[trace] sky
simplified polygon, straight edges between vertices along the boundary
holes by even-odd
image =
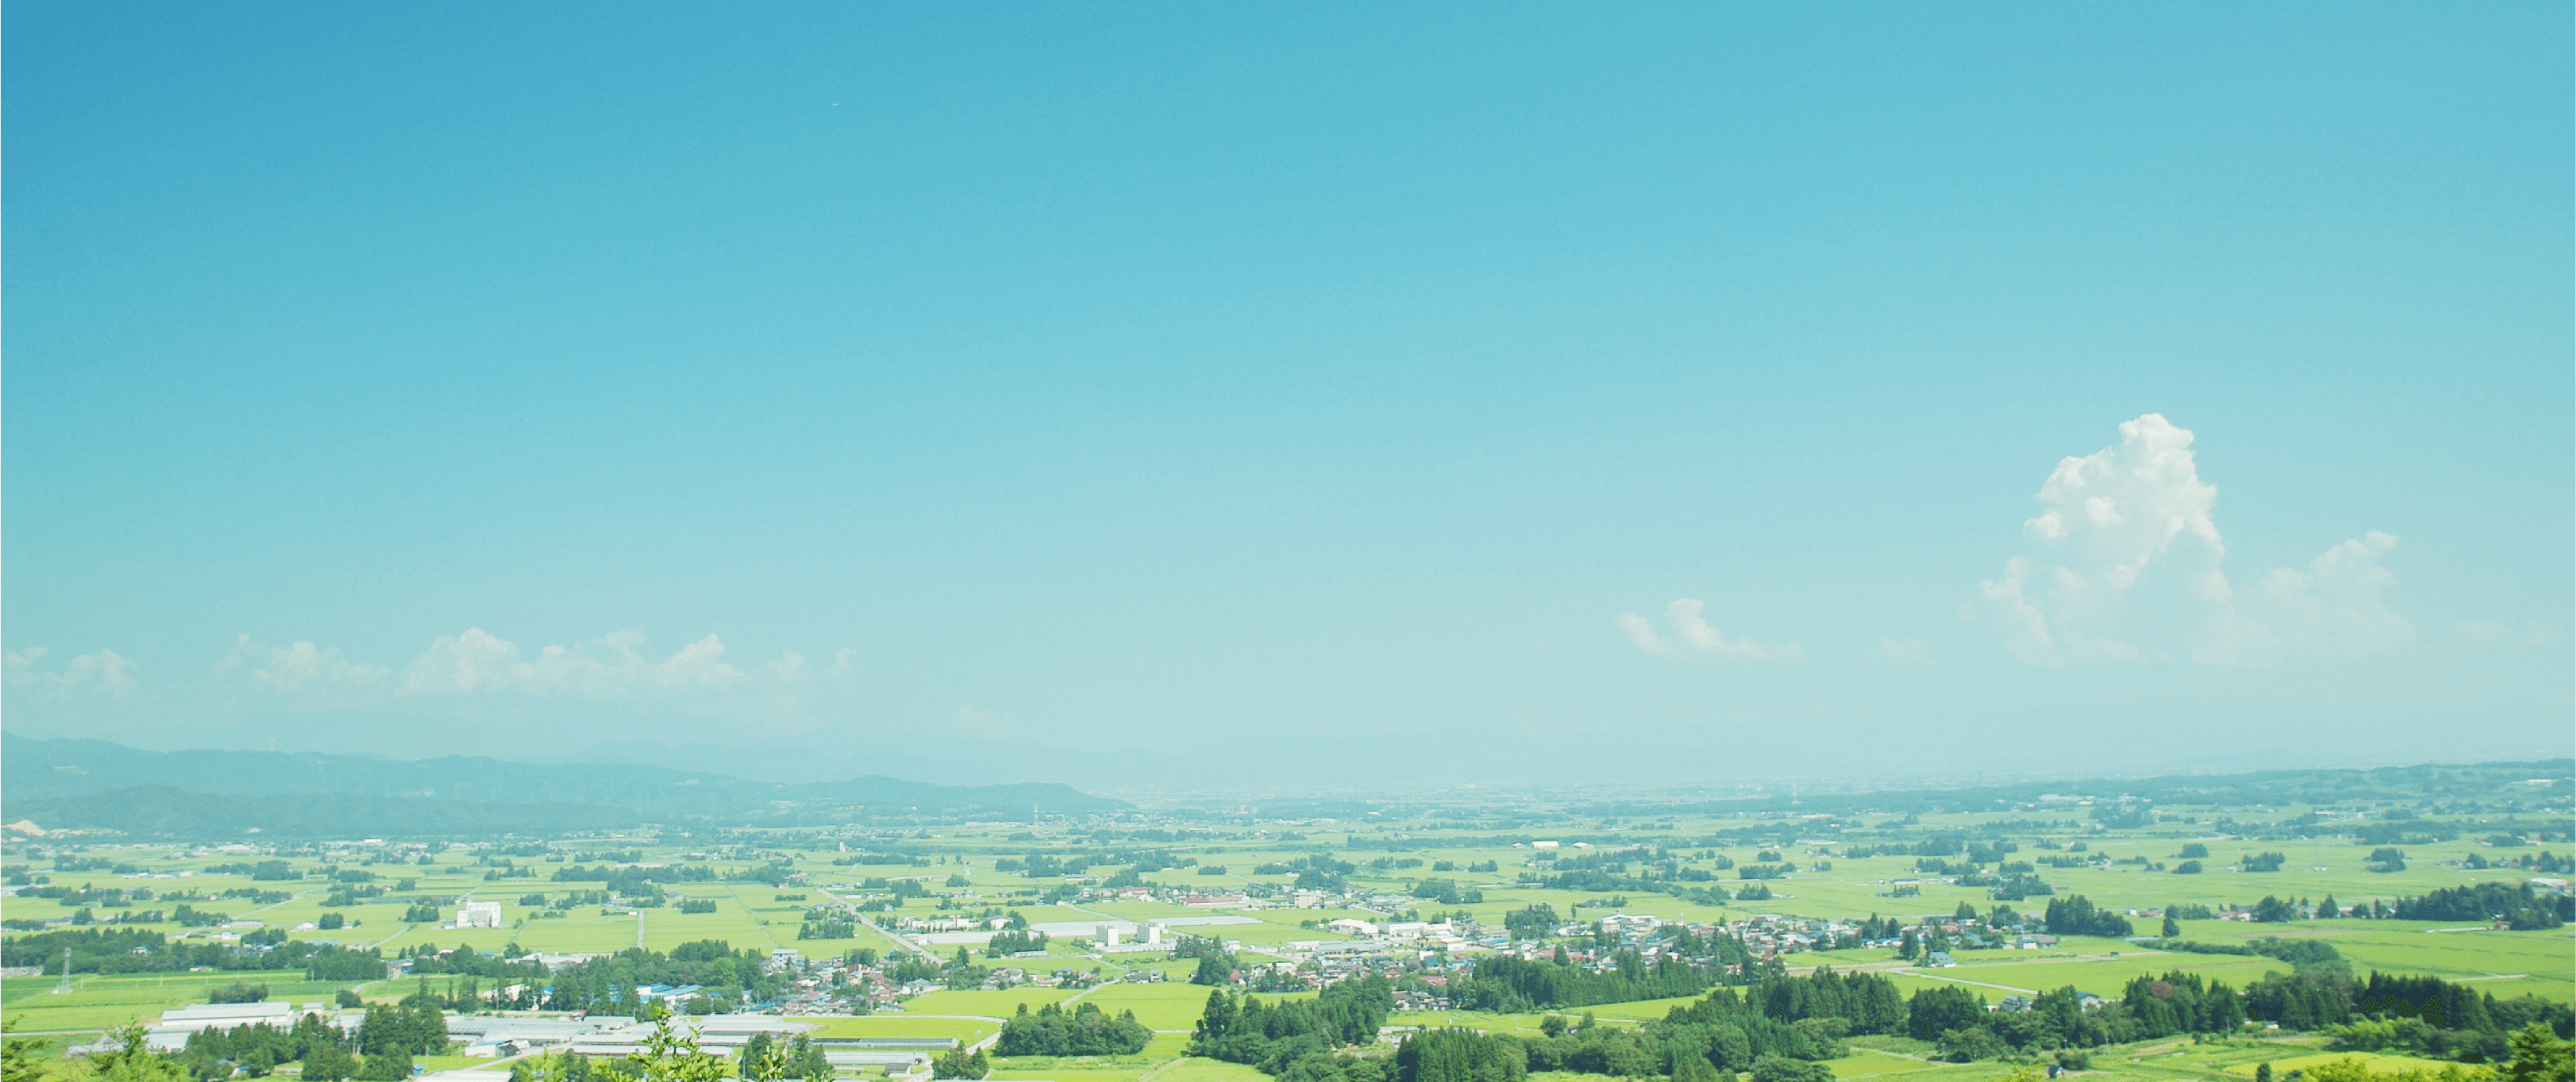
[[[8,732],[180,746],[664,761],[757,776],[1069,781],[1097,788],[1524,781],[1951,780],[2560,756],[2576,751],[2576,314],[2573,14],[2563,5],[1115,5],[146,5],[28,0],[1,13],[0,630]]]

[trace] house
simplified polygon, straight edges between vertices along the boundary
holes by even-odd
[[[1927,957],[1925,965],[1929,967],[1938,968],[1955,967],[1957,963],[1947,951],[1931,951]]]

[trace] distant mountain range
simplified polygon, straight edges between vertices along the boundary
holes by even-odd
[[[843,781],[788,784],[749,781],[723,774],[623,763],[530,764],[473,756],[402,760],[353,755],[228,750],[148,751],[97,740],[27,738],[0,732],[0,819],[31,819],[44,828],[99,828],[177,836],[237,836],[250,828],[306,834],[552,833],[631,826],[646,822],[775,825],[926,815],[990,814],[996,817],[1115,811],[1130,805],[1056,783],[945,786],[872,775]]]

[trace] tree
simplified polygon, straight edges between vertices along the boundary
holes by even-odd
[[[2086,935],[2110,938],[2125,937],[2133,933],[2133,927],[2123,915],[2107,909],[2097,909],[2084,895],[2071,895],[2049,901],[2043,919],[2051,932],[2061,935]]]
[[[953,1049],[934,1059],[933,1070],[936,1079],[982,1079],[990,1072],[990,1064],[986,1055],[981,1049],[970,1054],[961,1049]]]
[[[2274,1072],[2269,1061],[2258,1064],[2255,1073],[2255,1082],[2273,1082]]]
[[[777,1042],[769,1033],[755,1033],[745,1045],[737,1059],[738,1075],[748,1082],[784,1082],[788,1079],[829,1080],[833,1071],[820,1049],[812,1044],[810,1038],[799,1036],[786,1043]]]
[[[768,1065],[768,1061],[773,1058],[783,1058],[783,1054],[775,1047],[776,1042],[772,1034],[764,1031],[754,1033],[746,1042],[737,1056],[736,1063],[741,1077],[747,1079],[757,1078],[761,1069]]]
[[[2341,908],[2332,895],[2328,894],[2315,907],[2315,919],[2333,919],[2341,916]]]
[[[210,1004],[262,1003],[268,997],[268,988],[264,985],[251,985],[241,981],[234,981],[210,991],[208,1000]]]
[[[1024,1005],[1005,1025],[994,1048],[997,1055],[1007,1056],[1070,1056],[1131,1055],[1142,1051],[1153,1034],[1129,1010],[1112,1019],[1095,1004],[1084,1003],[1068,1013],[1058,1004],[1048,1004],[1032,1014]]]
[[[1715,1067],[1702,1055],[1683,1054],[1677,1056],[1671,1076],[1673,1082],[1725,1082]]]
[[[1535,939],[1551,935],[1561,923],[1553,906],[1546,903],[1536,903],[1505,914],[1504,923],[1508,934],[1514,939]]]
[[[805,1082],[828,1082],[836,1076],[834,1070],[821,1046],[815,1044],[810,1037],[798,1035],[789,1043],[787,1051],[787,1075]]]
[[[1191,983],[1206,986],[1222,987],[1231,984],[1235,960],[1230,956],[1219,954],[1202,955],[1190,979]]]
[[[1468,1029],[1436,1029],[1414,1034],[1400,1044],[1395,1055],[1397,1082],[1517,1082],[1526,1076],[1527,1066],[1523,1047],[1515,1041]],[[1643,1073],[1653,1074],[1651,1063]]]
[[[676,1029],[666,1017],[657,1022],[655,1030],[645,1038],[645,1051],[639,1055],[626,1057],[618,1063],[599,1066],[595,1073],[609,1082],[720,1082],[726,1075],[726,1066],[722,1057],[701,1053],[695,1031]]]
[[[519,1059],[512,1064],[511,1082],[590,1082],[592,1075],[589,1059],[577,1053],[562,1052]]]
[[[1973,921],[1978,917],[1975,907],[1967,901],[1961,901],[1953,915],[1956,921],[1964,922]]]
[[[1550,1013],[1541,1020],[1540,1027],[1542,1034],[1551,1039],[1563,1036],[1568,1028],[1568,1023],[1562,1014]]]
[[[356,1060],[332,1038],[327,1037],[316,1040],[306,1051],[302,1063],[301,1077],[309,1082],[340,1082],[350,1077],[357,1069]]]
[[[38,1082],[47,1075],[37,1058],[43,1042],[28,1038],[8,1037],[0,1043],[0,1082]],[[0,1021],[0,1033],[15,1031],[21,1019],[13,1017]]]
[[[367,1054],[361,1066],[352,1077],[362,1082],[400,1082],[411,1077],[413,1070],[413,1064],[409,1053],[391,1050]]]
[[[2178,921],[2168,912],[2163,919],[2160,934],[2167,938],[2174,938],[2182,935],[2182,929]]]
[[[1761,1056],[1754,1062],[1752,1070],[1753,1082],[1833,1082],[1834,1075],[1830,1067],[1822,1063],[1804,1061],[1778,1056]]]
[[[1909,1035],[1922,1040],[1938,1040],[1945,1032],[1971,1027],[1983,1021],[1986,1014],[1984,1001],[1963,988],[1947,986],[1920,990],[1909,1000],[1907,1028]]]
[[[188,1075],[177,1063],[150,1051],[144,1025],[131,1023],[115,1031],[115,1050],[94,1054],[88,1058],[95,1082],[187,1082]]]
[[[2576,1055],[2571,1055],[2571,1043],[2559,1040],[2545,1023],[2535,1022],[2509,1035],[2512,1060],[2501,1070],[2506,1082],[2569,1082],[2576,1077]]]

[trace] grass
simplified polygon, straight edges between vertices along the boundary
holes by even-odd
[[[2326,1052],[2268,1061],[2273,1064],[2275,1078],[2281,1077],[2294,1070],[2308,1070],[2327,1063],[2345,1059],[2359,1060],[2373,1073],[2395,1073],[2403,1071],[2424,1070],[2438,1072],[2456,1063],[2407,1056],[2360,1052]],[[2230,1074],[2250,1078],[2256,1073],[2257,1064],[2247,1063],[2227,1066],[2224,1070]]]
[[[0,1009],[27,1031],[100,1030],[137,1020],[154,1021],[163,1010],[206,1001],[209,991],[237,980],[268,986],[272,999],[298,1002],[331,1001],[337,990],[359,986],[353,982],[308,982],[293,978],[299,976],[291,971],[272,974],[248,973],[190,973],[139,975],[74,975],[75,992],[65,995],[51,995],[59,977],[26,977],[0,981]]]
[[[1200,1057],[1189,1057],[1180,1060],[1156,1076],[1155,1082],[1267,1082],[1268,1077],[1251,1067]]]
[[[1013,1080],[1047,1080],[1051,1082],[1132,1082],[1151,1070],[1153,1065],[1141,1063],[1131,1067],[1079,1066],[1068,1069],[1055,1066],[1058,1061],[1047,1060],[1041,1065],[1021,1066],[1008,1061],[997,1062],[989,1078],[1006,1082]],[[1068,1060],[1062,1062],[1079,1064],[1085,1061]]]
[[[1032,1012],[1049,1003],[1060,1003],[1074,995],[1075,990],[1032,988],[998,991],[935,991],[904,1001],[905,1015],[960,1015],[978,1017],[1008,1018],[1024,1003]]]
[[[2481,880],[2517,881],[2529,873],[2442,865],[2478,849],[2468,840],[2408,848],[2412,863],[2394,875],[2363,870],[2367,848],[2333,840],[2244,843],[2211,838],[2209,827],[2169,821],[2146,829],[2096,832],[2089,823],[2063,820],[2008,828],[2032,860],[2043,837],[2085,841],[2091,854],[2170,860],[2187,839],[2210,844],[2209,873],[2189,877],[2116,866],[2041,869],[2060,894],[2083,894],[2106,908],[2251,902],[2263,896],[2382,901]],[[429,865],[378,863],[379,886],[413,877],[415,888],[332,910],[363,922],[354,930],[293,932],[296,938],[398,949],[422,944],[577,953],[611,952],[637,945],[639,918],[591,907],[540,920],[519,899],[597,886],[547,879],[560,862],[533,862],[537,878],[483,880],[486,870],[450,849]],[[1352,882],[1400,895],[1413,879],[1436,875],[1485,892],[1483,901],[1463,907],[1491,926],[1522,905],[1545,902],[1567,917],[1610,911],[1600,895],[1517,885],[1514,875],[1541,869],[1532,850],[1494,843],[1487,828],[1394,822],[1296,827],[1310,838],[1200,836],[1168,847],[1238,873],[1217,878],[1172,871],[1151,878],[1204,890],[1236,887],[1260,863],[1299,860],[1323,845],[1400,835],[1426,860],[1500,862],[1496,873],[1366,868],[1374,850],[1339,854],[1363,867]],[[2340,920],[2261,925],[2221,921],[2184,922],[2190,940],[2236,944],[2262,935],[2332,941],[2357,970],[2437,974],[2507,998],[2528,993],[2576,1002],[2576,932],[2433,932],[2443,924]],[[2109,997],[2134,977],[2184,969],[2240,986],[2286,965],[2268,958],[2152,952],[2121,941],[2071,938],[2052,951],[1962,951],[1957,969],[1901,971],[1885,948],[1794,956],[1790,964],[1885,970],[1905,990],[1960,983],[1992,1001],[2012,990],[2072,987]],[[820,883],[854,883],[871,876],[925,877],[935,891],[955,871],[970,877],[972,894],[953,897],[953,910],[1015,909],[1032,921],[1085,923],[1205,915],[1176,905],[1128,901],[1045,906],[1020,895],[1056,884],[993,871],[997,852],[1031,852],[1030,839],[1004,840],[1017,827],[927,830],[905,842],[936,863],[928,867],[830,864],[835,852],[805,852],[794,860]],[[1771,883],[1775,899],[1708,907],[1666,895],[1632,893],[1618,911],[1694,921],[1738,920],[1756,912],[1816,917],[1923,916],[1994,905],[1984,890],[1923,882],[1920,897],[1884,897],[1898,878],[1914,878],[1912,856],[1846,858]],[[802,908],[826,900],[820,888],[796,887],[807,903],[780,902],[767,884],[691,881],[668,888],[673,897],[714,901],[714,913],[680,914],[674,906],[643,911],[641,942],[658,950],[705,938],[742,948],[793,947],[811,959],[862,947],[885,951],[892,941],[863,925],[847,940],[796,941]],[[81,992],[53,998],[51,976],[0,982],[0,1006],[30,1029],[95,1029],[202,999],[211,986],[265,975],[206,973],[81,978]],[[289,901],[264,907],[242,900],[191,903],[289,930],[323,914],[328,885],[319,880],[264,883],[203,870],[231,858],[172,853],[166,845],[95,846],[94,851],[155,870],[192,869],[189,878],[120,879],[106,872],[58,874],[60,882],[218,893],[236,887],[289,891]],[[983,1037],[995,1024],[938,1014],[1007,1018],[1017,1007],[1070,999],[1067,990],[1024,989],[1005,992],[938,992],[909,1002],[904,1012],[825,1022],[828,1033]],[[2264,1056],[2282,1063],[2321,1053],[2312,1045],[2275,1041],[2111,1050],[2096,1058],[2100,1074],[2143,1082],[2241,1078]],[[1156,1072],[1154,1082],[1259,1082],[1247,1067],[1177,1058],[1186,1041],[1167,1031],[1135,1062],[1062,1061],[1034,1074],[1006,1064],[997,1078],[1103,1082]],[[1207,992],[1179,981],[1195,964],[1120,955],[1111,968],[1161,970],[1173,984],[1108,984],[1084,998],[1108,1011],[1132,1010],[1152,1030],[1187,1030]],[[1257,922],[1181,929],[1243,942],[1254,953],[1291,941],[1342,938],[1301,923],[1385,916],[1355,909],[1232,910]],[[1530,833],[1604,845],[1700,838],[1745,827],[1747,820],[1675,814],[1673,827],[1566,820]],[[1858,1052],[1832,1065],[1841,1078],[1895,1079],[1912,1074],[1979,1082],[2000,1072],[1991,1065],[1929,1064],[1888,1047]],[[463,931],[401,923],[405,906],[425,896],[502,900],[512,927]],[[1997,815],[1927,814],[1894,832],[1853,820],[1853,843],[1948,830],[1976,837]],[[1398,1024],[1457,1024],[1515,1034],[1535,1033],[1542,1015],[1400,1014]],[[645,848],[644,860],[738,868],[742,860],[612,840],[601,849]],[[1627,1025],[1662,1016],[1677,1000],[1594,1007],[1603,1025]],[[2284,871],[2264,874],[2222,872],[2240,852],[2283,851]],[[67,915],[47,899],[0,899],[10,917]],[[327,999],[339,986],[266,981],[285,999]],[[1756,847],[1687,840],[1674,845],[1752,862]],[[1037,968],[1093,966],[1062,941]],[[1046,843],[1098,846],[1069,832],[1041,829]],[[1785,845],[1782,853],[1806,867],[1814,846]],[[932,915],[932,903],[917,901],[901,915]],[[2036,898],[2012,906],[2028,913],[2047,904]],[[1724,870],[1711,886],[1740,887]]]
[[[1208,988],[1186,984],[1137,984],[1120,983],[1101,986],[1083,999],[1084,1003],[1095,1005],[1112,1016],[1131,1009],[1143,1025],[1156,1030],[1190,1030],[1196,1026],[1209,993]]]

